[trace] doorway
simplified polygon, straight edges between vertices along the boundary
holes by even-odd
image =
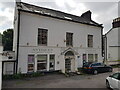
[[[71,59],[65,59],[65,71],[69,72],[70,70],[71,72]]]
[[[65,53],[65,72],[69,72],[74,71],[74,67],[75,69],[74,65],[75,61],[74,57],[74,53],[71,51],[69,51]]]

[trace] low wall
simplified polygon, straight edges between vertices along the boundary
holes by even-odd
[[[106,61],[105,63],[108,65],[120,65],[120,61]]]

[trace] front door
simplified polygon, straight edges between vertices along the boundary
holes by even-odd
[[[65,59],[65,72],[67,72],[71,71],[71,59]]]

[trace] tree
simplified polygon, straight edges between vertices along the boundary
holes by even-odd
[[[5,51],[12,51],[13,45],[13,29],[8,29],[4,31],[2,35],[2,39],[3,49]]]

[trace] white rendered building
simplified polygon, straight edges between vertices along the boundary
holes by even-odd
[[[15,11],[14,26],[14,34],[13,51],[15,51],[16,57],[16,68],[17,72],[25,73],[41,71],[53,71],[60,70],[64,73],[67,71],[74,72],[83,65],[83,61],[90,62],[102,62],[102,32],[103,28],[102,25],[95,22],[91,19],[91,13],[90,11],[84,12],[81,16],[77,16],[54,10],[33,5],[21,2],[17,2],[16,5]]]
[[[120,60],[120,17],[115,19],[114,19],[112,24],[112,28],[105,34],[106,38],[106,44],[105,42],[106,47],[105,52],[106,52],[105,56],[106,54],[106,60],[109,61],[115,61]]]

